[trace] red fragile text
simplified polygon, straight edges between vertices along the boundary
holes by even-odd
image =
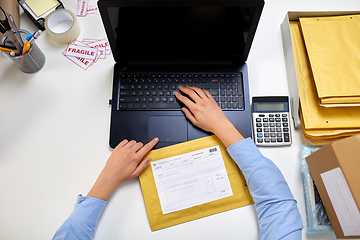
[[[93,51],[82,50],[73,48],[68,48],[68,52],[70,52],[82,54],[88,55],[90,56],[94,56],[95,52]]]
[[[88,65],[90,62],[87,60],[83,58],[77,57],[76,57],[79,61],[85,65]]]

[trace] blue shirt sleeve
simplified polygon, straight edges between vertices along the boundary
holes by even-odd
[[[293,197],[288,185],[281,172],[272,161],[262,155],[251,139],[249,138],[233,144],[227,149],[230,155],[240,168],[247,182],[248,187],[254,200],[257,213],[260,230],[260,239],[274,240],[283,239],[293,239],[291,240],[301,239],[301,233],[303,226],[301,216],[298,210],[296,201]]]
[[[301,217],[297,207],[296,202],[283,176],[278,168],[268,159],[263,156],[254,144],[251,139],[245,139],[234,144],[227,149],[230,155],[240,168],[247,182],[251,194],[255,202],[255,206],[258,216],[260,231],[260,239],[273,240],[271,239],[294,240],[301,239],[301,231],[303,227]],[[71,240],[85,240],[93,238],[99,219],[106,205],[106,201],[90,197],[86,197],[79,195],[74,210],[69,217],[55,233],[53,240],[58,240],[62,239]]]
[[[106,205],[105,201],[95,198],[90,197],[86,197],[79,195],[77,199],[77,202],[73,211],[69,217],[56,232],[52,240],[85,240],[92,239],[94,235],[99,219]]]

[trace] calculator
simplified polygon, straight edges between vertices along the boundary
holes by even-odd
[[[252,97],[252,115],[254,135],[254,141],[257,146],[280,146],[291,145],[292,142],[291,137],[290,121],[289,106],[289,100],[288,96],[269,96],[265,97]]]

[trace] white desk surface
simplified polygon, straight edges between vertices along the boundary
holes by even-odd
[[[39,72],[32,75],[24,74],[7,58],[0,55],[0,239],[51,239],[55,232],[72,211],[78,194],[86,195],[99,174],[112,150],[108,147],[110,112],[108,101],[111,96],[114,59],[110,56],[105,60],[101,60],[85,71],[60,54],[67,46],[55,44],[46,32],[36,42],[46,56],[46,66]],[[109,201],[99,223],[94,239],[199,239],[259,239],[259,233],[254,205],[240,208],[154,232],[150,230],[141,189],[138,179],[133,179],[120,185]],[[356,0],[266,0],[261,18],[247,62],[249,71],[251,96],[272,95],[288,95],[288,91],[280,30],[280,25],[288,11],[343,11],[360,10],[360,2]],[[335,239],[335,234],[308,235],[306,229],[306,218],[304,196],[300,168],[300,146],[308,143],[304,140],[301,130],[295,130],[292,124],[293,143],[290,147],[268,148],[260,148],[261,152],[278,166],[286,179],[297,202],[305,227],[302,233],[304,239]],[[106,37],[99,15],[89,15],[78,19],[82,30],[79,39],[90,38],[100,39]],[[21,28],[34,32],[36,28],[23,13],[21,17]],[[77,1],[63,0],[65,7],[75,13]],[[90,5],[96,5],[96,0],[90,0]]]

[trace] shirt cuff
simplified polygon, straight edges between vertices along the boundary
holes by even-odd
[[[241,169],[245,168],[247,165],[260,158],[264,158],[262,154],[256,146],[251,138],[246,138],[235,143],[228,147],[227,150],[230,155],[235,161]]]
[[[95,198],[91,197],[83,196],[80,194],[77,199],[77,202],[73,211],[69,218],[83,223],[91,227],[96,227],[107,202],[100,199]]]

